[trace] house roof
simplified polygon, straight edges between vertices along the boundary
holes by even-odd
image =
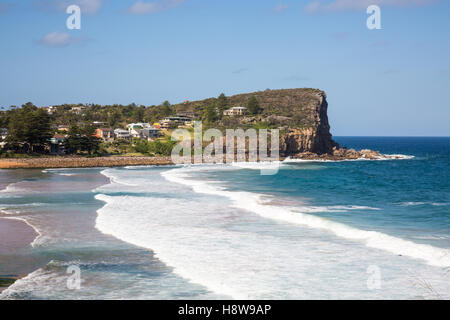
[[[236,106],[229,109],[230,110],[243,110],[248,108],[240,106]]]

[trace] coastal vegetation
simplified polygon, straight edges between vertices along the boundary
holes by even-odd
[[[170,138],[171,130],[182,125],[179,123],[162,128],[158,136],[144,139],[136,134],[131,138],[123,139],[119,136],[109,140],[95,133],[100,128],[112,131],[118,128],[126,128],[131,133],[127,125],[136,123],[159,124],[163,119],[182,117],[203,123],[203,131],[209,128],[226,129],[276,129],[280,131],[281,146],[287,155],[302,152],[312,152],[317,154],[330,153],[335,145],[331,138],[326,112],[327,106],[325,93],[321,90],[304,88],[300,89],[267,90],[230,96],[221,93],[218,97],[195,101],[186,101],[176,104],[165,101],[159,105],[146,106],[133,103],[126,105],[72,104],[38,107],[29,102],[20,107],[12,106],[0,109],[0,129],[8,134],[2,135],[0,157],[9,158],[40,156],[52,153],[51,139],[57,140],[58,147],[64,150],[64,155],[76,155],[88,157],[122,155],[167,156],[175,143]]]

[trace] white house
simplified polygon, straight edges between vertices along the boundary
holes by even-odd
[[[45,106],[41,108],[44,109],[48,114],[52,114],[56,111],[56,107],[54,106]]]
[[[76,106],[71,108],[71,112],[73,112],[77,114],[82,114],[86,109],[86,107],[84,106]]]
[[[224,111],[223,114],[229,116],[241,116],[246,114],[247,112],[247,108],[240,106],[237,106],[233,107]]]
[[[148,123],[132,123],[127,125],[127,129],[131,136],[136,137],[140,137],[140,132],[141,130],[146,128],[150,128],[152,126]]]
[[[131,136],[128,130],[120,129],[115,129],[114,131],[114,135],[116,139],[130,139],[131,137]]]

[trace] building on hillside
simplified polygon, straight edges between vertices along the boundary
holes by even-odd
[[[234,107],[233,107],[224,111],[223,114],[223,115],[230,116],[242,116],[246,114],[247,112],[247,108],[240,106],[236,106]]]
[[[99,128],[104,128],[107,123],[105,122],[97,121],[93,121],[92,124],[94,127]]]
[[[71,108],[71,112],[73,112],[77,114],[82,114],[86,109],[86,107],[84,106],[76,106]]]
[[[152,140],[159,137],[160,131],[158,128],[152,127],[148,127],[150,128],[144,128],[140,130],[140,138],[143,139]]]
[[[96,131],[95,136],[105,141],[112,141],[114,138],[114,133],[113,129],[109,128],[97,128]]]
[[[54,106],[45,106],[41,108],[44,109],[47,113],[51,115],[52,114],[56,111],[57,108]]]
[[[64,132],[68,132],[70,131],[70,127],[67,125],[58,125],[57,127],[57,131]]]
[[[132,123],[127,125],[127,129],[132,137],[140,137],[140,131],[145,128],[149,128],[152,126],[148,123]]]
[[[6,128],[0,128],[0,136],[1,140],[5,140],[8,134],[8,129]]]
[[[176,128],[178,125],[177,123],[169,120],[161,120],[160,123],[160,128],[163,130],[167,130]]]
[[[161,129],[165,129],[165,130],[169,129],[176,128],[181,125],[184,126],[187,122],[191,122],[192,118],[185,116],[177,115],[179,116],[174,116],[166,117],[160,121],[160,123]]]
[[[185,118],[189,118],[191,120],[197,118],[198,115],[196,113],[192,112],[181,112],[183,113],[178,113],[177,116],[180,117]]]
[[[127,139],[127,140],[131,138],[131,135],[129,131],[127,130],[121,129],[119,128],[114,130],[114,138],[117,139]]]

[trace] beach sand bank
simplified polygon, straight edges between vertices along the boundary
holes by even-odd
[[[12,219],[0,217],[0,259],[1,263],[0,272],[0,292],[2,291],[23,275],[25,275],[32,271],[35,266],[29,264],[29,259],[25,256],[21,255],[21,251],[27,249],[33,241],[38,235],[35,230],[23,221],[16,219]]]
[[[44,157],[42,158],[5,159],[0,159],[0,169],[38,168],[73,168],[96,167],[111,167],[135,165],[168,165],[173,164],[170,157],[98,157],[94,158],[78,157]]]

